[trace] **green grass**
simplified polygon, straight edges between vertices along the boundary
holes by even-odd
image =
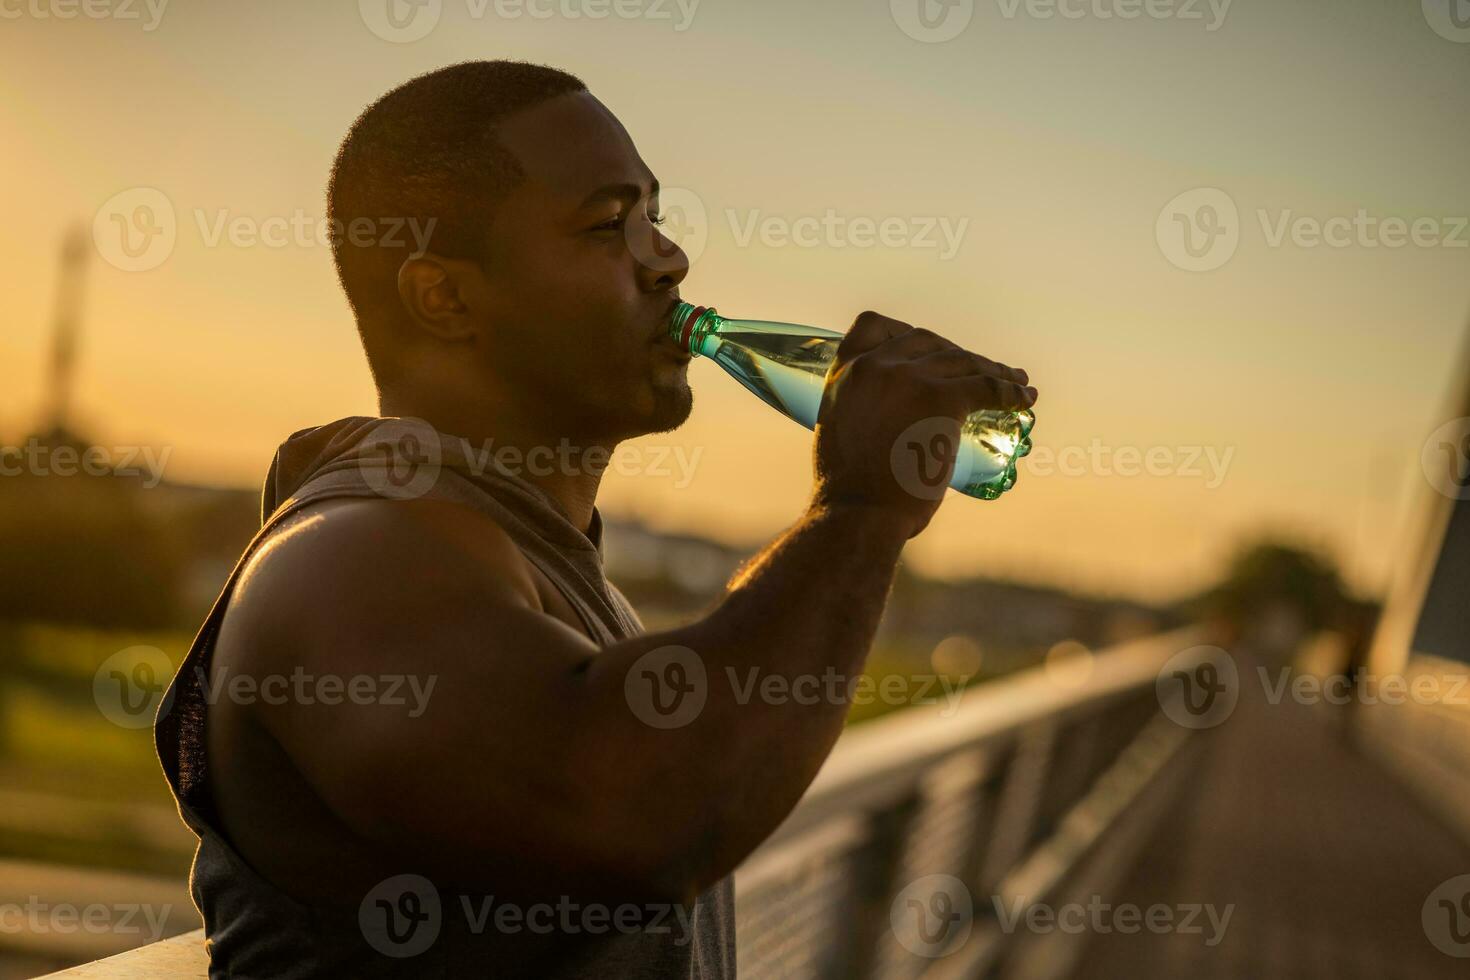
[[[158,648],[175,664],[183,656],[192,637],[179,633],[148,633],[9,623],[0,625],[0,799],[7,799],[6,812],[0,816],[0,855],[44,861],[135,870],[185,872],[193,839],[174,814],[175,807],[154,750],[151,727],[125,728],[111,722],[93,699],[93,678],[104,661],[121,650],[140,645]]]

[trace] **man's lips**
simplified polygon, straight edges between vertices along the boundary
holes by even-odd
[[[686,363],[692,359],[690,353],[679,346],[669,335],[668,329],[671,317],[676,307],[682,302],[678,296],[674,296],[658,321],[659,325],[652,341],[652,345],[682,363]]]
[[[677,294],[671,297],[670,301],[659,316],[657,322],[657,327],[652,339],[655,342],[668,336],[670,320],[674,311],[682,301]]]

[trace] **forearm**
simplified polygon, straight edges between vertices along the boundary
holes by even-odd
[[[648,833],[657,834],[677,866],[676,877],[703,886],[726,874],[781,823],[814,777],[843,727],[852,681],[859,676],[877,628],[907,532],[901,521],[877,509],[814,508],[739,572],[723,602],[703,620],[688,627],[610,648],[596,658],[586,680],[610,702],[616,697],[624,719],[632,719],[644,705],[631,704],[627,676],[650,651],[676,646],[688,649],[674,656],[703,674],[704,706],[670,730],[645,723],[613,723],[613,743],[635,776],[628,784],[644,815],[657,814]]]

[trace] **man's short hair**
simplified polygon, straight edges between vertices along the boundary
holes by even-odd
[[[498,142],[497,123],[507,116],[562,94],[587,90],[581,79],[555,68],[517,61],[498,60],[457,63],[416,77],[381,96],[356,119],[337,151],[328,186],[328,216],[337,273],[355,316],[372,373],[380,388],[396,376],[395,335],[399,325],[397,271],[427,231],[429,249],[444,256],[482,261],[495,205],[526,176],[516,158]]]

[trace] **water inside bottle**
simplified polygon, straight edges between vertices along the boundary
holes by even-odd
[[[809,336],[760,331],[742,331],[734,323],[711,337],[705,352],[763,401],[809,428],[815,427],[826,376],[842,336]],[[1028,409],[1016,412],[983,410],[968,415],[962,426],[951,487],[972,496],[992,500],[1015,484],[1016,477],[1015,460],[1031,451],[1029,435],[1035,417]]]

